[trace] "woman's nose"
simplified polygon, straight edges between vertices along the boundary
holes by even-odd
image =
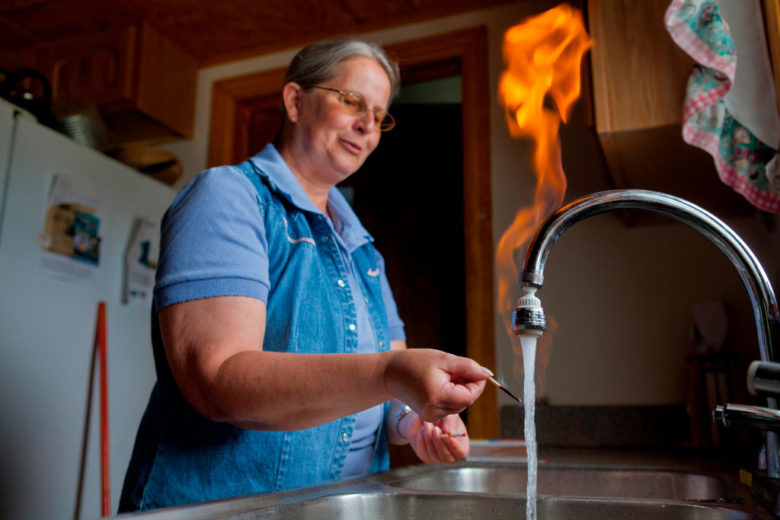
[[[367,110],[364,112],[356,114],[356,126],[361,132],[368,133],[375,132],[377,125],[374,114],[371,110]]]

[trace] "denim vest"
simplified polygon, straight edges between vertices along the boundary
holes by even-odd
[[[295,489],[339,480],[352,435],[355,419],[353,415],[305,430],[288,432],[254,431],[207,420],[189,405],[176,386],[165,356],[154,311],[153,342],[158,379],[140,427],[120,503],[120,512],[149,509],[259,493]],[[247,160],[237,167],[255,186],[259,215],[264,224],[268,244],[270,281],[264,349],[285,352],[316,353],[348,353],[357,351],[356,310],[347,281],[347,272],[330,226],[324,215],[300,209],[261,171]],[[351,252],[355,275],[360,283],[380,351],[389,350],[387,319],[378,272],[378,254],[369,241]],[[389,467],[385,428],[380,428],[371,465],[371,472],[386,471]],[[383,416],[387,413],[388,403],[384,403]]]

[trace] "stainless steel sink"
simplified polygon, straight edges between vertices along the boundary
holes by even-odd
[[[727,484],[718,476],[674,471],[621,469],[594,469],[570,467],[539,467],[537,491],[540,495],[693,500],[717,500],[727,497]],[[527,472],[524,466],[510,467],[459,467],[444,469],[436,469],[384,482],[390,486],[419,491],[445,491],[471,493],[486,493],[520,495],[526,495]]]
[[[362,478],[280,493],[258,495],[134,514],[147,520],[239,520],[266,519],[284,520],[323,519],[352,519],[415,520],[504,519],[521,520],[525,518],[526,464],[463,461],[453,466],[416,465]],[[539,520],[625,520],[629,519],[658,520],[664,519],[765,520],[772,517],[753,500],[748,489],[735,483],[733,476],[688,472],[675,467],[655,468],[558,463],[539,466],[538,514]]]
[[[502,519],[522,520],[525,516],[525,500],[517,497],[472,495],[374,492],[343,494],[318,498],[239,515],[221,518],[233,520],[267,519],[288,520],[351,519],[412,520],[438,518],[447,520]],[[578,519],[583,520],[628,519],[659,520],[697,520],[705,518],[712,520],[753,520],[753,516],[747,513],[724,508],[676,502],[626,501],[599,499],[544,497],[538,502],[538,517],[544,520]]]

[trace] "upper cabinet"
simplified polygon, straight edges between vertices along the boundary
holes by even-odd
[[[772,64],[775,84],[778,108],[780,109],[780,0],[763,0],[763,5],[766,31]]]
[[[197,67],[195,59],[162,35],[147,23],[141,22],[124,27],[45,44],[16,54],[10,61],[12,66],[36,68],[51,81],[53,102],[77,99],[96,103],[116,143],[158,142],[191,137],[193,132]]]
[[[664,15],[670,0],[587,0],[589,32],[595,42],[591,52],[591,61],[595,125],[612,182],[618,188],[636,188],[656,190],[680,196],[721,215],[752,211],[752,207],[739,195],[720,181],[712,156],[682,140],[682,118],[686,87],[694,62],[672,39],[664,25]]]
[[[665,30],[663,19],[669,0],[588,0],[590,33],[595,42],[591,56],[597,129],[599,133],[616,132],[669,125],[680,124],[687,79],[694,61],[676,45]]]

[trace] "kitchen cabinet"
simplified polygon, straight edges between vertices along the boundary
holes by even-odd
[[[763,8],[766,31],[772,64],[774,81],[776,86],[776,92],[778,108],[780,109],[780,0],[763,0]]]
[[[123,27],[44,44],[18,53],[10,60],[12,66],[36,68],[51,81],[53,102],[77,99],[95,103],[117,143],[158,142],[191,137],[193,131],[197,66],[196,59],[166,38],[145,21]]]
[[[591,60],[595,125],[611,181],[616,188],[637,188],[657,190],[683,197],[719,215],[741,214],[752,211],[752,207],[739,195],[720,181],[712,158],[707,152],[683,142],[681,124],[687,82],[694,60],[675,44],[664,26],[664,15],[670,0],[588,0],[589,32],[595,43],[591,51]]]
[[[669,0],[647,0],[640,2],[629,0],[589,0],[588,5],[589,31],[595,42],[591,55],[597,130],[601,133],[613,133],[676,124],[680,123],[687,78],[694,61],[672,41],[665,29],[663,18]]]

